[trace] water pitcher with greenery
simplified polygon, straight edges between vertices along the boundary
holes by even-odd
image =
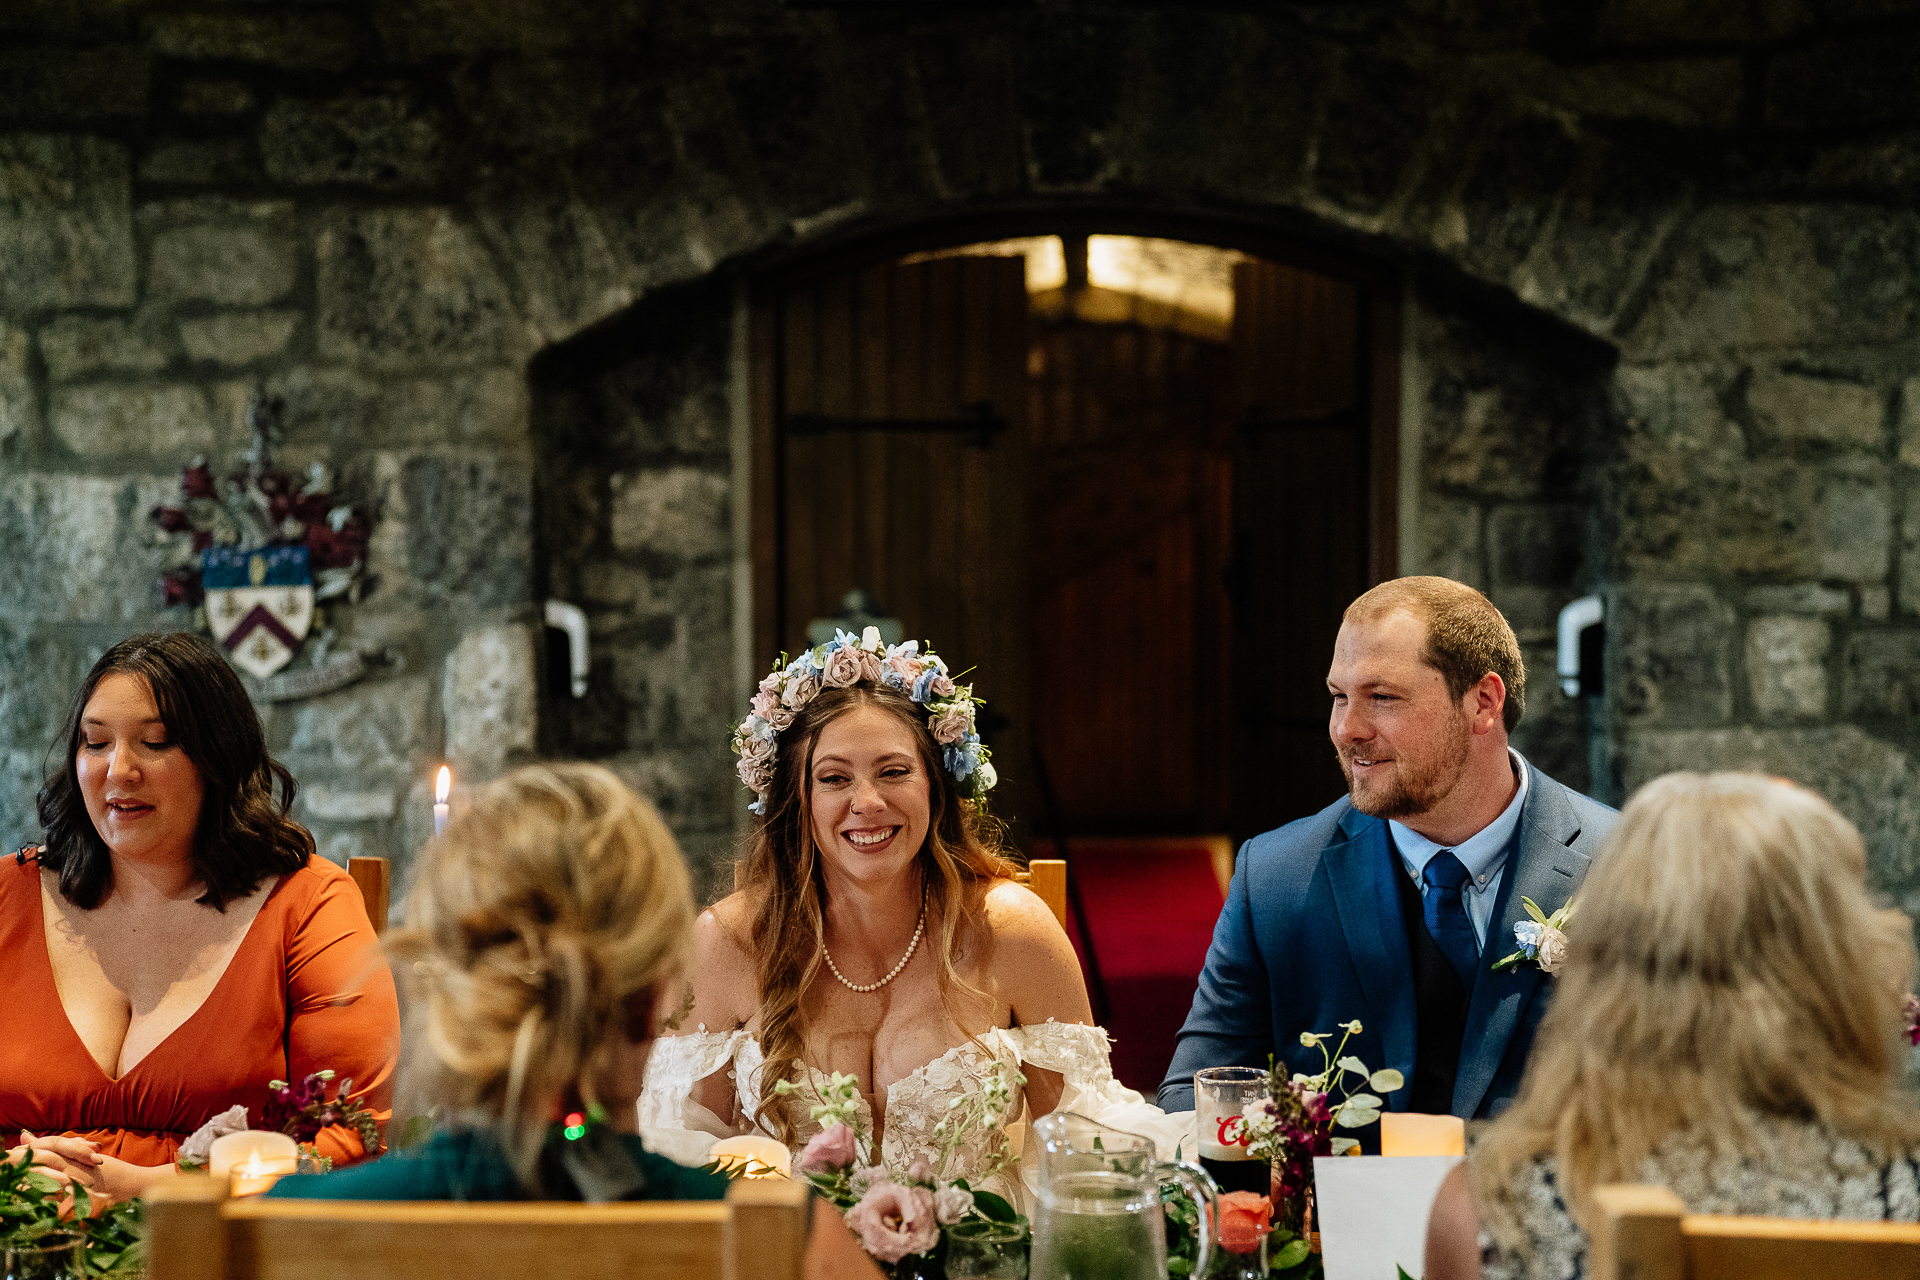
[[[1158,1161],[1154,1144],[1149,1138],[1114,1130],[1072,1112],[1056,1112],[1033,1123],[1032,1131],[1039,1144],[1038,1185],[1032,1231],[1030,1280],[1167,1280],[1166,1230],[1159,1187],[1163,1179],[1177,1181],[1206,1211],[1200,1215],[1195,1275],[1205,1275],[1216,1244],[1212,1224],[1218,1220],[1216,1187],[1196,1164]]]

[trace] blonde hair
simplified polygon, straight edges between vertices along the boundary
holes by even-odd
[[[1502,725],[1510,733],[1518,726],[1525,709],[1526,671],[1516,636],[1500,611],[1480,592],[1454,580],[1433,576],[1409,576],[1381,583],[1354,600],[1343,613],[1343,623],[1367,624],[1396,611],[1406,611],[1424,621],[1426,632],[1421,659],[1443,675],[1451,698],[1457,703],[1489,672],[1499,675],[1506,690]]]
[[[893,714],[913,735],[929,787],[929,831],[917,859],[923,874],[928,917],[940,926],[929,938],[939,962],[937,980],[942,1002],[951,1014],[956,937],[982,914],[971,888],[1015,873],[1019,866],[1000,852],[997,827],[960,796],[929,731],[924,711],[902,693],[865,684],[821,691],[779,736],[779,756],[766,812],[736,873],[736,888],[745,895],[750,931],[744,945],[754,960],[760,1000],[760,1041],[766,1066],[754,1120],[783,1142],[792,1143],[793,1126],[776,1100],[776,1082],[796,1078],[806,1031],[800,998],[821,967],[824,946],[826,885],[812,830],[810,795],[813,751],[822,730],[841,715],[865,706]]]
[[[408,896],[405,929],[386,938],[410,997],[410,1110],[447,1107],[455,1121],[492,1127],[525,1186],[536,1190],[539,1153],[547,1128],[563,1104],[595,1105],[620,1037],[634,1044],[652,1038],[653,994],[679,970],[691,940],[694,913],[687,869],[671,835],[652,807],[603,767],[578,763],[529,766],[489,784],[427,849]]]
[[[1917,962],[1910,921],[1900,912],[1876,907],[1865,882],[1865,848],[1857,831],[1820,797],[1788,782],[1756,775],[1675,773],[1650,782],[1627,805],[1581,889],[1569,928],[1569,952],[1515,1103],[1476,1143],[1469,1176],[1488,1228],[1508,1247],[1523,1247],[1516,1190],[1524,1164],[1551,1154],[1562,1196],[1582,1227],[1591,1227],[1589,1195],[1597,1185],[1638,1180],[1642,1164],[1670,1134],[1685,1130],[1702,1135],[1728,1155],[1759,1153],[1758,1117],[1808,1118],[1885,1156],[1920,1139],[1920,1112],[1896,1088],[1901,1004]]]

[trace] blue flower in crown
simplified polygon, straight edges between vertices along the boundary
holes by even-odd
[[[777,759],[777,737],[822,690],[866,683],[903,692],[927,713],[929,730],[942,749],[942,762],[956,782],[970,783],[965,792],[976,805],[984,806],[987,792],[997,783],[988,748],[981,744],[976,728],[976,708],[981,704],[969,686],[956,686],[943,660],[916,640],[886,647],[875,627],[867,627],[859,637],[837,628],[834,639],[790,659],[784,654],[758,686],[751,711],[733,733],[739,778],[756,795],[748,811],[763,817]]]

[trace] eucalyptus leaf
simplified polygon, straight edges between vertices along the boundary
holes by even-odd
[[[1381,1098],[1369,1093],[1355,1093],[1348,1096],[1342,1104],[1343,1109],[1358,1108],[1379,1110],[1383,1104]]]
[[[1330,1138],[1332,1154],[1336,1156],[1343,1156],[1360,1145],[1356,1139],[1340,1136]]]
[[[1365,1064],[1358,1058],[1354,1056],[1347,1056],[1339,1059],[1336,1064],[1342,1071],[1365,1077],[1368,1073]]]
[[[1372,1088],[1384,1092],[1392,1092],[1404,1087],[1405,1081],[1403,1074],[1398,1070],[1389,1068],[1372,1073],[1368,1081]]]
[[[1270,1259],[1270,1270],[1284,1270],[1298,1265],[1306,1260],[1310,1251],[1309,1242],[1302,1238],[1295,1238],[1280,1248]]]

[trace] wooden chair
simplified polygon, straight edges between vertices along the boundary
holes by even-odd
[[[812,1197],[805,1184],[778,1179],[735,1181],[724,1201],[646,1202],[603,1204],[554,1203],[368,1202],[227,1197],[224,1180],[188,1174],[159,1182],[146,1196],[151,1280],[415,1280],[442,1275],[467,1280],[517,1280],[552,1274],[624,1280],[802,1280]]]
[[[1068,909],[1067,864],[1063,859],[1033,859],[1029,863],[1027,872],[1017,877],[1045,902],[1061,926],[1065,929]]]
[[[386,930],[390,899],[390,861],[383,857],[357,857],[349,857],[347,870],[361,890],[369,918],[377,934]]]
[[[1920,1225],[1888,1223],[1688,1214],[1681,1198],[1667,1188],[1647,1185],[1611,1185],[1595,1191],[1599,1220],[1590,1246],[1589,1273],[1593,1280],[1866,1280],[1920,1280]]]

